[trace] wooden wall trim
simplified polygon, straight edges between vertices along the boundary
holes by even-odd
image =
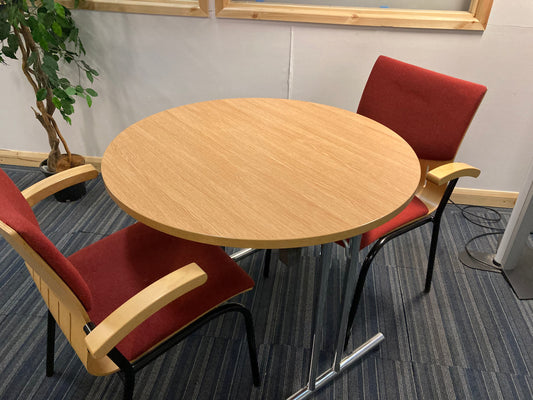
[[[514,205],[518,196],[518,192],[500,191],[465,188],[456,188],[451,196],[451,200],[459,204],[475,205],[493,207],[512,208]],[[0,164],[15,165],[23,166],[38,167],[40,162],[49,155],[45,153],[8,150],[0,150]],[[87,162],[94,165],[100,171],[102,157],[85,156]]]
[[[452,193],[451,200],[458,204],[482,206],[492,207],[513,208],[516,202],[518,196],[518,192],[500,191],[465,188],[455,188],[454,192]]]
[[[34,152],[23,151],[7,150],[0,149],[0,164],[14,165],[23,166],[34,167],[38,167],[42,160],[46,159],[48,157],[48,153]],[[101,157],[88,156],[84,156],[86,162],[92,164],[100,171],[101,161]]]

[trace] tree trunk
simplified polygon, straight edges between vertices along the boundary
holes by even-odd
[[[42,63],[41,54],[27,26],[21,25],[20,29],[14,28],[17,35],[22,56],[22,69],[24,74],[34,90],[36,97],[39,90],[43,88],[47,89],[47,94],[44,100],[36,100],[36,105],[39,111],[33,109],[36,118],[41,124],[47,133],[49,144],[51,149],[48,157],[47,166],[50,172],[55,172],[61,153],[59,149],[59,144],[62,143],[67,154],[68,164],[68,169],[72,163],[72,157],[69,149],[52,115],[55,111],[55,107],[52,100],[53,94],[49,86],[47,76],[42,70]],[[36,59],[33,63],[33,70],[28,63],[28,59],[33,52],[37,55]]]

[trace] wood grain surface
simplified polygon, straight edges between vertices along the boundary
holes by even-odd
[[[117,136],[105,152],[102,163],[102,174],[109,193],[122,209],[138,220],[154,228],[176,236],[205,243],[235,247],[284,248],[314,245],[351,237],[373,228],[396,215],[412,198],[420,178],[420,165],[415,153],[403,139],[381,124],[349,111],[315,103],[280,99],[224,99],[192,104],[157,113],[132,125]]]

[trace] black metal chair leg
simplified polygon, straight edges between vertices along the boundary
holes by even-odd
[[[271,249],[267,249],[265,252],[264,267],[263,271],[263,275],[266,279],[267,278],[269,277],[269,273],[271,258],[271,254],[272,250]]]
[[[246,329],[248,346],[251,365],[253,378],[253,382],[254,386],[259,387],[261,384],[260,374],[259,371],[257,354],[255,338],[255,331],[253,322],[253,318],[251,312],[247,308],[243,307],[239,309],[245,320]]]
[[[366,277],[371,265],[372,261],[379,250],[381,246],[374,252],[370,252],[365,259],[362,265],[356,285],[355,291],[349,313],[348,322],[346,330],[345,342],[344,343],[344,348],[346,348],[351,334],[351,330],[362,294]]]
[[[132,400],[133,396],[134,389],[135,383],[135,375],[133,371],[134,370],[123,370],[124,376],[124,387],[123,400]]]
[[[400,235],[425,224],[429,222],[433,223],[432,235],[428,260],[428,264],[424,292],[427,293],[430,291],[435,259],[441,220],[444,210],[458,180],[457,178],[450,181],[447,186],[438,207],[433,216],[428,216],[396,230],[382,237],[376,242],[367,255],[362,265],[349,314],[349,318],[347,328],[345,342],[345,349],[349,340],[352,326],[361,296],[367,273],[374,258],[382,247],[390,240]]]
[[[424,292],[429,293],[431,286],[433,272],[437,246],[439,233],[440,229],[440,218],[438,221],[434,221],[433,226],[432,233],[432,237],[430,247],[426,277]]]
[[[349,340],[352,327],[360,300],[367,274],[374,259],[384,245],[394,238],[403,234],[415,228],[432,221],[432,217],[427,217],[412,224],[398,229],[378,239],[369,251],[362,264],[357,283],[349,314],[349,316],[344,345],[346,347]]]
[[[133,395],[135,383],[135,370],[131,363],[116,349],[118,348],[113,348],[107,355],[120,369],[122,375],[124,386],[123,396],[123,400],[133,400]],[[84,329],[87,334],[90,330],[94,328],[94,324],[90,322],[91,325],[86,325]]]
[[[55,342],[55,328],[56,324],[53,316],[49,310],[47,316],[47,342],[46,365],[46,376],[49,377],[53,376],[54,372],[54,364]]]
[[[424,292],[427,293],[431,290],[431,285],[437,246],[441,220],[446,206],[455,187],[458,181],[458,177],[449,182],[444,193],[442,198],[432,219],[433,224],[432,235],[429,254],[428,259],[428,264]]]

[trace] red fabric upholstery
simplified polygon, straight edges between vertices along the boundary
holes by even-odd
[[[361,249],[371,244],[376,240],[403,225],[409,222],[419,218],[427,214],[429,210],[424,203],[415,196],[412,201],[408,204],[406,208],[395,217],[384,224],[363,234],[361,240]]]
[[[380,56],[375,63],[363,92],[357,112],[387,126],[405,139],[415,151],[419,158],[434,160],[450,160],[454,158],[464,135],[487,89],[483,86],[428,70],[383,56]]]
[[[378,239],[392,231],[409,222],[424,216],[427,215],[429,210],[423,202],[415,196],[411,202],[406,207],[406,208],[395,217],[384,224],[363,234],[361,238],[360,249],[364,248],[371,244]],[[335,242],[344,247],[345,243],[342,241]]]
[[[240,293],[252,288],[254,284],[253,280],[219,247],[192,242],[164,234],[142,224],[138,223],[113,234],[73,254],[69,259],[78,269],[90,288],[93,299],[93,306],[88,314],[97,326],[111,312],[145,287],[174,270],[195,261],[208,275],[207,282],[168,305],[148,319],[123,339],[117,347],[122,354],[130,360],[134,360],[152,347],[214,307]]]
[[[88,311],[91,307],[92,303],[89,289],[83,278],[66,257],[63,256],[55,246],[42,232],[31,208],[17,187],[4,171],[0,169],[0,219],[18,233],[50,266],[59,275],[78,297]]]

